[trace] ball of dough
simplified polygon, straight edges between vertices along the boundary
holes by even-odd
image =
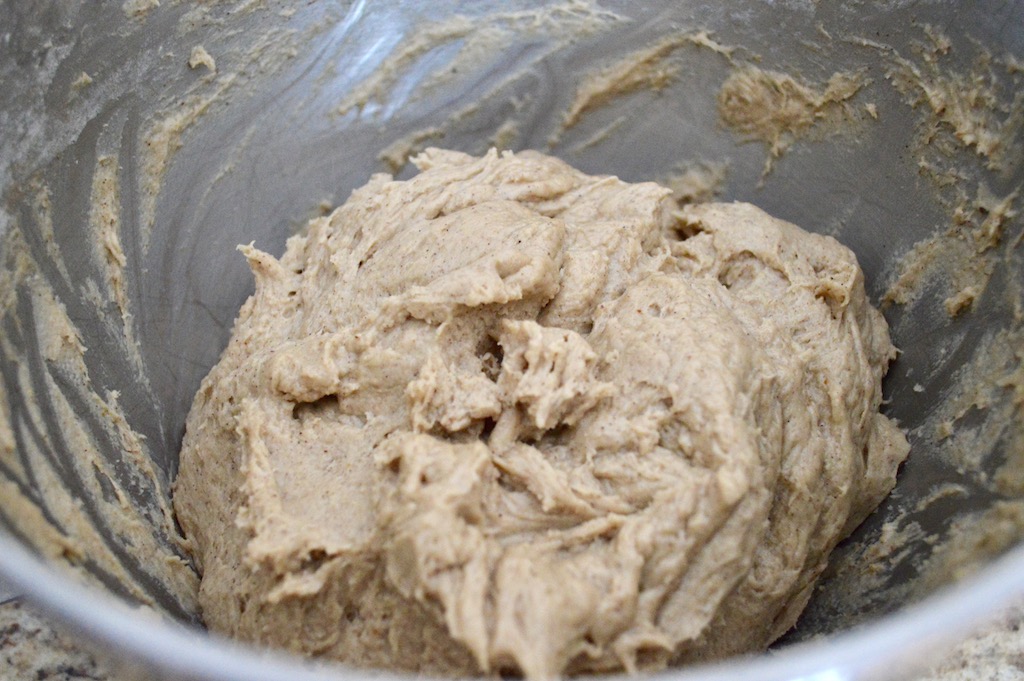
[[[676,207],[663,186],[586,175],[542,153],[490,153],[481,158],[431,148],[415,159],[421,172],[408,182],[377,174],[342,206],[291,239],[279,260],[250,246],[242,249],[256,277],[256,292],[243,306],[224,356],[201,385],[189,417],[173,502],[202,574],[200,601],[209,629],[241,639],[358,665],[443,674],[515,671],[537,680],[565,673],[647,669],[763,649],[795,623],[832,548],[887,495],[909,447],[903,434],[880,411],[882,377],[895,354],[884,319],[866,300],[861,269],[849,249],[740,203]]]

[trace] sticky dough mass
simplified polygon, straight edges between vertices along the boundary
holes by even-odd
[[[879,413],[882,377],[895,353],[884,319],[867,301],[855,255],[833,239],[803,231],[748,204],[700,204],[678,210],[663,186],[588,175],[540,153],[468,155],[430,148],[415,160],[421,172],[408,182],[377,174],[329,216],[312,221],[306,234],[291,238],[280,261],[250,246],[243,249],[256,277],[256,293],[244,304],[224,356],[201,385],[189,417],[173,503],[202,573],[201,604],[209,628],[233,637],[359,665],[446,674],[516,671],[536,680],[565,672],[648,669],[762,649],[793,625],[834,547],[887,495],[909,446],[893,422]]]

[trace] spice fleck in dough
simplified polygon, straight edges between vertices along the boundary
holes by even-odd
[[[540,153],[469,155],[431,148],[414,159],[421,173],[405,183],[377,174],[329,216],[313,220],[306,235],[292,237],[280,261],[250,246],[242,248],[256,276],[256,292],[240,311],[229,346],[198,392],[188,422],[174,502],[203,576],[200,599],[209,628],[238,638],[364,666],[449,674],[518,671],[533,679],[586,671],[650,669],[762,649],[794,624],[834,546],[888,494],[909,445],[880,409],[880,381],[895,353],[883,317],[868,304],[855,255],[831,238],[807,233],[748,204],[700,204],[677,211],[668,188],[585,174]]]

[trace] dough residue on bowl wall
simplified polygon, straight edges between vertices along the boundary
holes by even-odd
[[[686,48],[704,50],[719,55],[734,70],[721,86],[718,97],[718,111],[722,125],[746,140],[763,142],[768,150],[763,175],[770,173],[775,163],[799,138],[817,139],[840,133],[853,134],[865,119],[878,120],[877,108],[869,101],[862,113],[850,101],[872,81],[861,71],[839,71],[822,83],[811,83],[797,76],[756,66],[757,55],[738,57],[739,48],[722,43],[706,30],[676,30],[658,40],[654,45],[599,64],[582,74],[570,101],[547,137],[548,150],[560,144],[566,133],[579,125],[585,118],[634,94],[656,95],[677,82],[684,73]],[[590,4],[572,3],[573,10],[582,18],[577,25],[540,21],[518,26],[523,16],[496,14],[486,29],[460,18],[426,26],[374,69],[338,107],[343,114],[369,107],[397,106],[388,88],[406,91],[396,85],[422,67],[428,75],[404,97],[413,102],[429,93],[428,85],[444,83],[456,78],[469,60],[479,59],[475,45],[510,42],[520,31],[544,31],[556,49],[565,41],[575,40],[603,30],[621,18],[607,12],[596,12]],[[433,125],[413,130],[393,142],[379,157],[393,173],[403,169],[412,155],[444,139],[445,133],[479,111],[475,103],[453,112],[442,126]],[[576,153],[607,141],[626,119],[620,117],[611,121],[574,146]],[[537,66],[548,52],[519,65],[491,88],[489,97]],[[439,64],[431,63],[425,57],[452,43],[459,45],[454,57]],[[520,126],[513,117],[501,122],[497,130]],[[554,6],[550,12],[568,14],[567,10]]]
[[[955,53],[950,39],[933,27],[923,27],[928,41],[918,45],[912,58],[893,52],[888,48],[868,43],[869,48],[880,50],[891,62],[887,75],[891,83],[920,114],[916,153],[921,174],[936,186],[937,198],[949,214],[949,227],[917,245],[902,262],[900,270],[883,298],[886,303],[906,304],[913,301],[929,283],[939,280],[946,284],[943,305],[952,318],[972,308],[976,300],[985,293],[996,263],[1006,257],[1006,249],[1016,248],[1018,235],[1005,242],[1003,237],[1018,216],[1017,203],[1022,187],[993,190],[992,186],[1006,185],[999,179],[1007,161],[1020,156],[1024,118],[1023,80],[1007,59],[995,57],[982,48],[967,68],[948,63]],[[972,188],[969,169],[953,159],[956,149],[970,150],[987,171],[996,171],[988,182],[980,181]]]
[[[487,85],[486,90],[477,100],[456,108],[441,125],[433,124],[413,129],[393,141],[377,156],[393,174],[402,171],[412,156],[443,140],[447,131],[461,125],[480,111],[479,102],[491,99],[515,82],[527,76],[547,57],[571,42],[606,31],[615,24],[624,21],[621,16],[592,2],[572,0],[551,4],[537,11],[494,12],[484,21],[458,16],[439,22],[430,22],[404,36],[395,34],[396,48],[364,75],[338,105],[336,112],[341,115],[386,116],[398,107],[418,104],[444,93],[446,87],[457,87],[467,74],[500,58],[500,48],[525,39],[536,39],[542,46],[519,62],[508,66],[502,76]],[[488,141],[492,147],[509,148],[522,129],[516,115],[526,102],[512,98],[512,115],[493,125]]]
[[[931,493],[908,502],[896,495],[887,523],[844,547],[826,576],[828,588],[818,591],[812,627],[840,618],[847,627],[865,617],[849,606],[858,602],[865,612],[888,611],[886,604],[918,601],[942,585],[966,578],[1024,537],[1020,508],[1024,443],[1024,354],[1024,294],[1017,252],[1023,232],[1018,204],[1022,186],[1011,181],[1008,150],[1021,147],[1021,74],[1011,58],[995,57],[982,45],[967,41],[955,43],[934,27],[924,25],[919,39],[907,55],[874,40],[850,35],[842,40],[877,53],[885,66],[887,82],[916,114],[916,134],[907,147],[916,159],[920,180],[929,186],[947,224],[894,261],[881,299],[882,307],[898,314],[895,332],[921,318],[946,318],[953,338],[955,327],[983,311],[1004,310],[1008,322],[981,335],[967,352],[940,359],[932,373],[948,372],[948,382],[936,383],[934,375],[921,375],[913,391],[927,396],[926,416],[911,434],[916,457],[949,472],[945,481],[937,481]],[[964,503],[979,497],[995,500],[989,508]],[[939,527],[933,522],[936,513],[949,519]],[[931,517],[928,531],[921,525]]]
[[[501,49],[524,35],[553,38],[553,43],[545,47],[542,53],[549,53],[557,49],[563,40],[578,39],[607,29],[609,25],[622,20],[620,16],[591,2],[571,0],[548,5],[541,10],[491,13],[486,21],[457,15],[444,21],[427,23],[406,35],[397,34],[390,39],[398,42],[397,47],[375,66],[338,105],[337,112],[343,116],[354,110],[362,112],[370,106],[400,106],[403,98],[396,99],[406,88],[395,87],[399,82],[425,67],[426,73],[422,73],[406,97],[424,97],[464,77],[483,61],[493,61]],[[440,64],[432,64],[424,58],[447,45],[456,45],[454,53]],[[524,65],[517,65],[515,71],[521,72]]]
[[[850,126],[860,118],[851,101],[871,81],[862,72],[842,71],[834,73],[825,83],[812,84],[788,74],[770,70],[765,70],[753,65],[744,65],[733,72],[721,87],[718,96],[719,115],[723,124],[745,139],[764,143],[768,151],[763,174],[770,173],[776,161],[799,139],[813,133],[832,134],[850,130]]]
[[[143,19],[153,10],[160,6],[160,0],[126,0],[122,5],[122,9],[127,18],[139,20]]]
[[[130,330],[128,303],[125,291],[124,272],[126,258],[120,239],[120,206],[119,175],[117,159],[111,156],[99,156],[93,172],[92,192],[90,199],[90,224],[93,232],[89,236],[91,242],[98,251],[96,255],[98,261],[105,263],[109,290],[122,316],[125,329]],[[128,345],[134,346],[131,338],[126,338]]]
[[[190,69],[205,65],[206,70],[196,83],[183,94],[156,108],[148,123],[148,128],[142,135],[142,163],[138,175],[140,200],[141,242],[143,254],[147,251],[157,216],[157,206],[167,173],[174,156],[182,148],[184,136],[213,109],[230,105],[230,93],[243,87],[257,77],[274,73],[298,54],[298,47],[303,37],[296,29],[274,28],[260,34],[245,44],[245,48],[230,55],[231,65],[223,73],[218,72],[216,63],[204,46],[196,46],[190,54],[187,65]],[[244,5],[234,11],[247,11],[248,6]],[[222,172],[228,172],[229,160]]]
[[[577,125],[585,114],[603,106],[613,100],[640,90],[659,92],[678,79],[683,64],[673,58],[679,49],[688,45],[706,48],[721,55],[731,62],[735,48],[718,43],[705,31],[687,31],[666,36],[653,46],[630,54],[608,65],[598,67],[584,75],[572,102],[564,113],[560,127],[550,138],[550,144],[556,143],[563,132]]]
[[[194,617],[198,583],[169,505],[169,481],[165,472],[158,470],[145,439],[128,425],[119,404],[120,394],[95,386],[83,357],[89,350],[82,344],[81,334],[52,289],[68,285],[61,277],[67,272],[65,264],[48,259],[60,255],[53,247],[44,249],[45,268],[16,225],[5,237],[3,278],[0,283],[4,298],[0,314],[6,331],[0,339],[0,373],[19,398],[17,406],[5,400],[0,420],[0,500],[0,510],[5,524],[30,547],[59,564],[73,567],[73,574],[177,618]],[[107,247],[95,249],[95,269],[105,273],[110,266]],[[119,321],[129,321],[114,304],[112,313],[103,304],[95,307],[98,318],[114,313]],[[34,219],[45,224],[50,217],[38,213]],[[111,164],[101,164],[98,173],[106,173]],[[47,202],[38,202],[41,211],[48,210]],[[92,318],[91,323],[108,324],[106,320]],[[99,177],[98,187],[110,179]],[[107,198],[100,198],[100,212]]]
[[[201,67],[205,67],[211,72],[216,72],[216,62],[210,53],[202,45],[198,45],[192,48],[187,64],[190,68],[195,69]]]
[[[198,121],[229,100],[229,93],[259,76],[271,75],[294,57],[298,31],[273,26],[224,56],[230,72],[221,77],[204,47],[191,55],[211,72],[194,74],[184,89],[144,110],[138,123],[126,124],[124,112],[104,109],[101,134],[77,150],[72,176],[83,180],[68,187],[58,153],[47,168],[4,186],[3,268],[0,272],[0,371],[4,380],[0,408],[0,523],[27,546],[77,578],[179,621],[198,623],[198,579],[170,507],[170,480],[175,467],[161,447],[166,439],[161,427],[154,394],[136,333],[140,308],[138,278],[142,276],[148,241],[157,222],[158,201],[172,162]],[[69,82],[68,96],[74,107],[53,137],[76,139],[97,119],[96,97],[131,102],[124,64],[98,62]],[[222,3],[187,12],[179,27],[217,21],[225,12],[237,17],[256,8],[252,3]],[[134,19],[149,21],[160,3],[146,0],[123,3],[123,11]],[[142,55],[154,71],[164,59],[184,75],[190,72],[187,62],[155,49]],[[59,68],[39,71],[41,92],[58,82]],[[12,156],[29,153],[30,134],[23,146],[14,146]],[[130,414],[151,428],[146,433],[130,424]],[[55,230],[54,200],[63,211]],[[227,156],[221,174],[229,172],[234,156]],[[27,109],[26,120],[39,118]]]
[[[917,244],[902,263],[899,274],[883,295],[883,304],[907,304],[913,302],[922,292],[924,288],[939,279],[946,282],[946,295],[942,305],[949,317],[954,317],[970,309],[987,288],[996,260],[1003,257],[996,248],[1001,244],[1004,232],[1018,214],[1015,206],[1019,193],[1019,188],[1002,197],[995,196],[984,184],[979,184],[975,197],[970,197],[961,186],[953,190],[959,197],[953,207],[949,228]]]
[[[916,61],[895,53],[891,57],[893,63],[886,76],[912,106],[924,108],[930,113],[921,133],[929,144],[943,144],[944,140],[935,135],[935,128],[946,127],[960,145],[973,149],[989,170],[999,171],[1022,153],[1019,136],[1024,124],[1024,97],[1014,76],[1019,74],[1014,61],[994,56],[987,50],[982,50],[968,70],[951,69],[945,62],[952,50],[952,41],[934,26],[924,25],[923,30],[928,39],[927,44],[919,44],[916,49]],[[996,74],[997,69],[1011,77],[1008,84]]]
[[[896,275],[883,297],[883,305],[938,305],[952,319],[971,313],[980,305],[1000,305],[1012,312],[1010,325],[993,330],[977,344],[970,358],[954,373],[954,383],[922,428],[924,437],[933,442],[939,452],[973,482],[1008,500],[1000,509],[1011,508],[1024,491],[1019,471],[1024,444],[1024,407],[1021,366],[1024,343],[1024,292],[1014,256],[1024,234],[1018,205],[1022,187],[1005,181],[1009,163],[1019,165],[1024,119],[1023,79],[1013,59],[993,56],[984,46],[973,45],[973,57],[953,62],[958,47],[937,28],[926,25],[921,28],[926,39],[916,44],[911,57],[871,44],[890,59],[889,77],[892,85],[920,115],[916,152],[922,177],[934,186],[937,200],[947,213],[950,226],[916,245],[902,261]],[[968,551],[945,552],[945,564],[963,561],[961,568],[943,570],[943,576],[962,575],[985,560],[984,552],[973,562]],[[982,528],[985,524],[966,519],[963,528]],[[998,467],[986,458],[1002,453],[1003,461]],[[1001,268],[999,288],[989,284]],[[1024,526],[1017,526],[1016,538],[1024,537]],[[965,157],[957,151],[973,152]]]

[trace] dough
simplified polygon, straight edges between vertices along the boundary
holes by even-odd
[[[434,673],[521,672],[533,680],[575,672],[649,669],[762,649],[795,623],[833,547],[887,495],[909,444],[893,422],[879,413],[881,379],[895,353],[883,317],[867,302],[855,255],[831,238],[807,233],[748,204],[701,204],[677,210],[666,187],[586,175],[542,153],[490,153],[481,158],[431,148],[414,159],[422,173],[406,182],[377,174],[342,206],[290,240],[280,261],[250,246],[242,248],[256,277],[256,292],[243,306],[225,354],[200,387],[188,421],[173,502],[202,574],[200,601],[209,629],[245,640],[358,665]]]

